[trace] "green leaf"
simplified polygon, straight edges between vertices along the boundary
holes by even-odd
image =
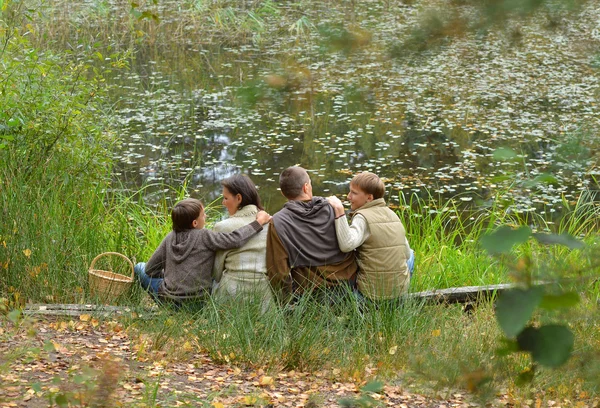
[[[10,118],[7,123],[9,127],[16,127],[21,125],[21,122],[16,118]]]
[[[370,381],[364,386],[360,389],[364,392],[368,392],[379,393],[383,391],[384,383],[379,381]]]
[[[44,342],[44,347],[43,347],[45,351],[50,353],[55,351],[55,347],[53,343],[52,342],[48,340],[49,341]]]
[[[576,292],[568,292],[556,295],[551,295],[547,294],[543,296],[542,300],[539,306],[547,310],[553,310],[561,308],[569,308],[574,306],[578,304],[580,300],[580,295]]]
[[[530,319],[533,312],[540,302],[543,294],[543,289],[539,287],[533,287],[527,290],[517,289],[512,289],[500,294],[495,310],[496,318],[501,328],[507,337],[513,337],[520,333]]]
[[[537,185],[542,183],[545,184],[559,184],[558,180],[555,177],[548,173],[543,173],[533,178],[535,179],[525,181],[523,184],[524,187],[533,187]]]
[[[547,245],[557,244],[566,246],[571,249],[581,249],[585,247],[585,243],[575,238],[571,235],[567,233],[557,234],[535,233],[534,232],[533,236],[536,240],[542,244]]]
[[[500,183],[505,181],[510,180],[514,177],[506,175],[498,175],[500,176],[495,176],[490,179],[491,182],[494,183]]]
[[[143,11],[139,16],[135,16],[139,19],[137,20],[147,19],[151,19],[155,21],[155,22],[159,22],[159,18],[156,14],[149,11]]]
[[[535,375],[535,371],[534,366],[530,369],[528,369],[520,373],[517,377],[514,384],[520,387],[523,386],[530,384],[533,380]]]
[[[508,226],[501,226],[493,232],[485,235],[480,238],[480,244],[487,252],[493,255],[497,254],[506,253],[510,251],[513,245],[526,242],[531,234],[531,229],[527,226],[522,226],[516,229],[514,229]]]
[[[337,402],[341,405],[339,406],[350,408],[355,407],[355,399],[351,398],[344,398],[342,399],[341,399]]]
[[[55,402],[58,406],[63,407],[67,407],[68,405],[68,399],[65,394],[58,394],[55,398]]]
[[[17,309],[15,309],[10,312],[9,312],[7,316],[10,321],[14,324],[17,324],[21,317],[21,310]]]
[[[504,357],[512,353],[520,351],[519,350],[519,346],[516,340],[515,340],[503,338],[501,340],[502,346],[497,348],[495,351],[495,354],[500,357]]]
[[[517,339],[521,350],[531,352],[533,361],[547,367],[555,368],[560,366],[568,360],[573,349],[574,341],[574,336],[568,327],[561,325],[548,325],[538,328],[528,327],[520,333]]]
[[[42,391],[42,387],[40,383],[38,382],[34,383],[33,383],[31,387],[36,393],[41,393]]]
[[[518,157],[516,153],[511,149],[503,147],[501,147],[493,151],[492,156],[494,160],[499,161],[513,161],[517,159],[518,159]]]

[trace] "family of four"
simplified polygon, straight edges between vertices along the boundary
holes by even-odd
[[[223,181],[223,204],[228,210],[229,218],[216,224],[213,230],[204,229],[205,215],[202,203],[195,199],[185,199],[175,204],[171,213],[173,230],[166,236],[147,263],[140,263],[135,266],[135,273],[142,287],[158,300],[179,306],[201,304],[211,295],[218,300],[242,296],[260,296],[264,310],[273,305],[276,299],[283,303],[293,302],[305,293],[321,293],[334,298],[339,293],[353,291],[361,299],[375,302],[396,299],[407,292],[414,264],[414,254],[409,245],[404,227],[396,213],[387,207],[383,198],[385,187],[379,176],[369,172],[358,173],[351,181],[347,198],[351,205],[351,224],[347,219],[342,202],[335,196],[325,198],[313,195],[310,177],[303,167],[294,166],[286,169],[280,175],[280,190],[288,200],[281,210],[271,216],[263,210],[257,190],[248,176],[236,175]]]

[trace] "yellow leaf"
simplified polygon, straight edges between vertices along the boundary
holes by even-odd
[[[193,350],[193,345],[188,341],[186,341],[183,345],[183,349],[184,351],[189,352]]]
[[[67,349],[59,343],[54,340],[50,340],[50,341],[53,345],[54,346],[54,350],[60,353],[64,353]]]
[[[97,327],[99,324],[98,320],[94,318],[91,319],[91,324],[93,327]]]
[[[30,257],[32,252],[31,251],[30,249],[27,249],[23,250],[24,255],[29,258]]]
[[[258,398],[255,396],[248,395],[244,397],[243,398],[243,403],[247,406],[254,406],[258,402]]]
[[[396,353],[398,346],[396,345],[394,346],[389,349],[389,353],[390,355],[394,355]]]
[[[88,314],[83,314],[79,316],[79,319],[82,321],[86,322],[90,320],[91,318],[92,317]]]
[[[220,402],[214,402],[211,404],[213,408],[225,408],[224,404]]]
[[[272,385],[274,383],[274,379],[272,377],[268,376],[262,376],[259,381],[259,385],[262,386]]]
[[[432,331],[432,336],[435,337],[439,337],[441,334],[441,330],[439,329],[437,329]]]

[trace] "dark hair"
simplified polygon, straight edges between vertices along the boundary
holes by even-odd
[[[192,228],[193,221],[197,219],[203,209],[203,206],[200,200],[189,198],[176,203],[171,212],[171,217],[173,225],[173,230],[176,232],[184,231]]]
[[[378,199],[383,197],[385,190],[385,186],[383,182],[376,174],[366,171],[358,174],[351,180],[350,184],[356,187],[366,194],[372,194],[374,199]]]
[[[293,166],[285,169],[280,175],[279,182],[281,191],[284,196],[290,200],[292,200],[298,197],[302,194],[304,184],[310,182],[310,179],[308,174],[304,168],[297,166]]]
[[[234,196],[240,194],[242,198],[240,205],[242,207],[249,205],[255,205],[259,210],[263,210],[258,192],[252,180],[247,175],[234,175],[221,181],[221,185],[226,188]]]

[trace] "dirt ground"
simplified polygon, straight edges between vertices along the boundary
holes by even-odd
[[[118,320],[104,319],[100,321],[88,314],[70,317],[27,317],[16,324],[5,319],[0,320],[0,407],[92,406],[97,407],[249,407],[340,407],[342,399],[352,399],[355,406],[422,407],[454,407],[477,406],[463,393],[446,391],[444,398],[436,399],[420,395],[405,385],[383,385],[379,392],[360,392],[361,384],[335,381],[335,372],[328,371],[310,373],[293,371],[272,373],[216,363],[205,353],[187,350],[185,361],[171,359],[167,356],[145,349],[145,344],[139,333],[129,333]],[[494,405],[513,405],[499,396]],[[190,348],[189,343],[183,343],[182,349]]]

